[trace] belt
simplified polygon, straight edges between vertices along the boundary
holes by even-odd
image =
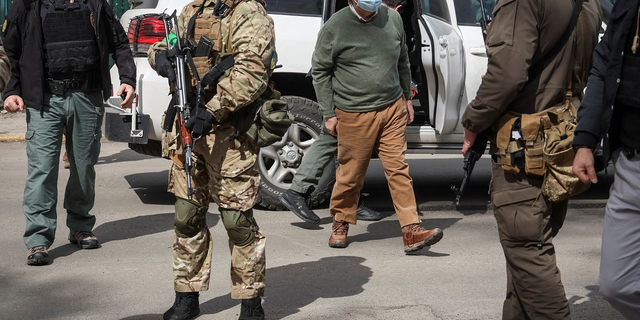
[[[625,156],[630,160],[636,156],[636,155],[640,154],[640,150],[638,149],[631,148],[627,147],[623,147],[622,150]]]
[[[44,88],[45,92],[60,96],[64,95],[67,91],[74,91],[81,90],[84,92],[89,92],[94,91],[100,89],[100,82],[96,76],[88,76],[84,79],[64,79],[60,80],[49,78],[45,80],[45,84]]]

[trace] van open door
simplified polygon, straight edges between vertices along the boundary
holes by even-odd
[[[419,56],[424,70],[428,88],[427,97],[429,122],[438,134],[452,133],[459,121],[459,105],[463,93],[465,73],[463,43],[461,36],[456,26],[452,25],[451,15],[447,5],[453,2],[445,0],[415,0],[415,7],[418,20],[419,35],[420,43],[416,43],[420,52]]]

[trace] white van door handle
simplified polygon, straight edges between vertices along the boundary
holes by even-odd
[[[440,37],[439,38],[439,44],[444,48],[446,48],[448,45],[448,40],[442,36]]]
[[[471,47],[470,49],[470,53],[473,55],[475,55],[483,57],[487,57],[486,50],[487,49],[483,46],[479,46],[481,47]]]

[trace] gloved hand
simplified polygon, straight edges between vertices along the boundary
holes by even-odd
[[[173,66],[172,62],[168,59],[166,50],[162,50],[157,53],[156,52],[155,61],[157,74],[163,77],[168,78],[170,84],[176,82],[176,75]]]
[[[210,133],[213,127],[213,124],[216,123],[216,119],[211,112],[210,113],[206,107],[201,107],[199,113],[195,116],[190,117],[187,121],[185,125],[186,129],[191,129],[191,133],[194,139],[198,139]]]

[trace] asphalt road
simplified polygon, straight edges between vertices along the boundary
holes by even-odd
[[[324,206],[316,211],[323,219],[319,227],[308,227],[289,212],[256,210],[256,218],[267,238],[267,287],[263,305],[270,319],[499,319],[506,286],[505,264],[492,212],[486,205],[489,165],[485,158],[477,167],[469,194],[464,199],[469,205],[463,211],[449,210],[453,196],[448,187],[460,181],[461,158],[411,156],[409,162],[424,226],[444,228],[445,238],[439,243],[414,255],[404,255],[400,227],[391,209],[391,202],[379,161],[373,159],[365,183],[366,203],[383,212],[386,218],[377,222],[363,222],[351,227],[349,234],[350,246],[345,249],[332,249],[326,245],[331,229],[328,209]],[[2,142],[0,146],[0,181],[3,191],[0,197],[0,252],[0,319],[161,319],[161,314],[173,304],[171,244],[173,240],[173,196],[165,191],[169,161],[137,155],[123,144],[104,142],[97,170],[97,199],[93,213],[98,217],[94,232],[104,245],[99,250],[80,250],[68,243],[61,197],[69,171],[60,170],[57,241],[49,248],[53,262],[46,267],[26,266],[26,251],[22,239],[25,223],[21,208],[26,167],[25,142]],[[565,225],[555,241],[558,262],[574,319],[623,319],[602,298],[598,291],[598,275],[603,208],[611,178],[610,174],[600,176],[602,183],[572,203]],[[202,319],[238,319],[239,302],[229,297],[229,254],[226,234],[216,209],[211,208],[208,217],[214,244],[213,272],[210,290],[201,294]]]

